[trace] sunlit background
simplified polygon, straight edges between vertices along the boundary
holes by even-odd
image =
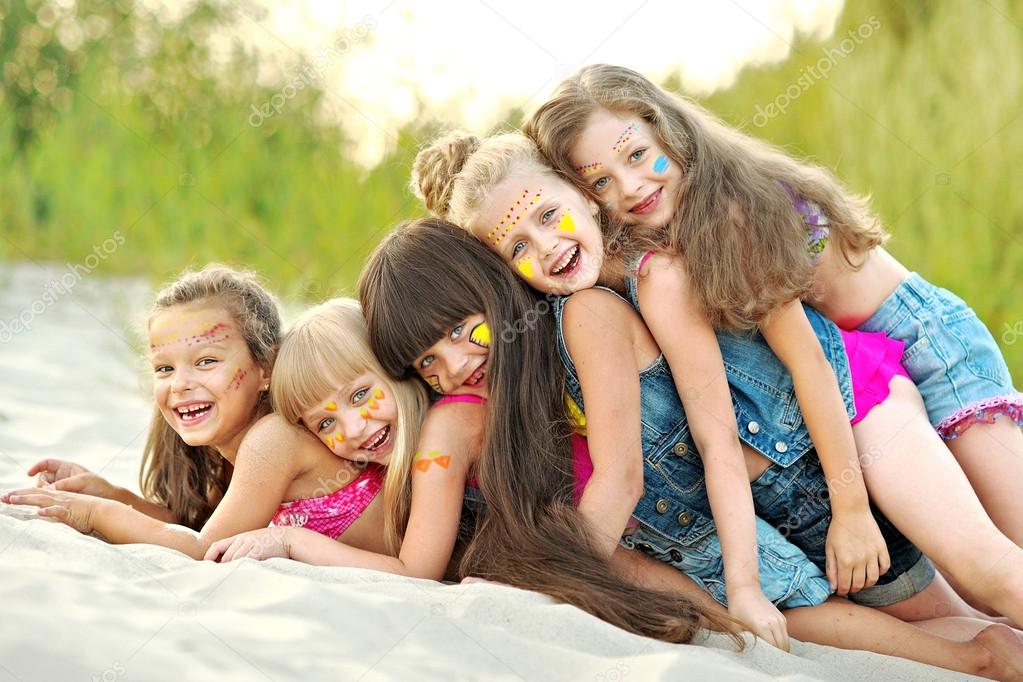
[[[1023,373],[1023,308],[1018,281],[1023,270],[1023,200],[1017,167],[1023,146],[1023,4],[1006,0],[878,1],[788,0],[622,2],[608,5],[543,2],[337,2],[295,1],[182,2],[86,0],[0,0],[0,260],[74,269],[93,278],[130,274],[160,283],[187,266],[218,260],[255,267],[284,296],[298,303],[350,290],[365,257],[388,228],[423,211],[407,189],[409,167],[418,147],[444,128],[460,127],[482,133],[514,125],[565,76],[587,62],[624,64],[699,100],[730,123],[834,169],[855,191],[870,193],[893,238],[890,248],[908,267],[959,293],[979,311],[1002,346],[1019,383]],[[43,294],[25,290],[26,305]],[[3,267],[8,286],[17,269]]]

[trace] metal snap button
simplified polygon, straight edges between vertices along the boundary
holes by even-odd
[[[666,513],[669,507],[669,502],[665,499],[661,498],[655,503],[655,508],[658,514],[662,514]]]
[[[684,456],[688,451],[688,445],[684,442],[679,442],[673,447],[673,451],[675,455],[680,456]]]
[[[747,430],[752,434],[756,434],[760,432],[760,425],[755,421],[750,421],[747,426]]]
[[[693,516],[689,511],[685,511],[680,513],[677,517],[677,521],[681,526],[686,527],[690,525],[693,521]]]
[[[677,563],[681,562],[683,557],[681,552],[677,549],[673,549],[669,551],[671,561]]]
[[[783,442],[780,441],[775,443],[774,448],[778,453],[785,453],[788,449],[787,445]]]

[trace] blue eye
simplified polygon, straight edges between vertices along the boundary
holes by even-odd
[[[525,242],[520,241],[515,244],[512,249],[511,255],[513,259],[525,248]]]
[[[428,367],[434,361],[434,356],[428,355],[422,359],[419,363],[420,369],[424,369]]]
[[[351,399],[352,403],[357,403],[361,401],[365,396],[369,390],[368,388],[363,388],[358,390],[352,394]]]
[[[166,365],[155,367],[154,371],[159,374],[160,373],[166,373],[173,370],[172,366]]]
[[[451,340],[456,340],[461,335],[464,330],[464,323],[457,325],[451,330],[450,336]]]
[[[553,217],[556,212],[556,209],[552,208],[543,213],[541,217],[541,224],[545,224]]]
[[[335,421],[333,417],[327,417],[320,421],[318,427],[318,431],[322,432],[323,431],[333,425],[334,421]]]
[[[599,192],[605,187],[610,180],[606,177],[602,177],[595,181],[592,186],[594,190]]]
[[[635,151],[630,155],[630,159],[634,161],[640,160],[643,156],[647,148],[640,148]]]
[[[206,357],[199,360],[196,364],[199,366],[208,366],[208,365],[216,362],[217,361],[213,358]]]

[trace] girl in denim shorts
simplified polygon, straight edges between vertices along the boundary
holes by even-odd
[[[805,334],[806,320],[784,315],[793,300],[804,299],[844,329],[882,333],[905,348],[900,361],[921,394],[931,425],[948,445],[994,523],[1018,545],[1023,546],[1023,497],[1015,493],[1023,486],[1023,395],[1015,389],[1006,364],[992,335],[970,307],[957,296],[909,271],[882,247],[887,235],[865,200],[850,193],[828,170],[798,161],[779,150],[731,128],[694,103],[666,91],[634,71],[612,65],[592,65],[567,78],[524,125],[550,162],[626,226],[629,241],[642,240],[665,248],[684,262],[691,294],[714,327],[740,331],[781,327],[777,336]]]

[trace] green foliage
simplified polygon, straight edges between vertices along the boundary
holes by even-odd
[[[258,269],[282,294],[317,299],[352,289],[362,262],[386,230],[423,210],[407,190],[408,173],[416,147],[437,129],[431,122],[396,131],[398,143],[376,168],[366,171],[346,159],[350,143],[341,128],[318,123],[318,104],[332,95],[313,84],[290,97],[278,115],[253,119],[253,111],[282,90],[258,85],[254,58],[237,52],[227,64],[210,57],[207,37],[241,18],[247,7],[207,0],[171,23],[121,1],[81,0],[68,10],[37,0],[0,0],[0,258],[78,262],[118,230],[126,243],[98,269],[102,272],[144,273],[159,282],[186,267],[217,259]],[[893,237],[889,249],[910,268],[960,294],[975,307],[1001,343],[1016,378],[1023,377],[1023,309],[1016,280],[1023,271],[1023,195],[1014,182],[1018,150],[1023,149],[1023,10],[1019,2],[951,0],[939,3],[871,0],[848,3],[834,35],[824,43],[801,41],[781,66],[747,68],[733,86],[707,99],[704,104],[733,124],[831,168],[854,190],[868,194]],[[811,75],[824,59],[832,64],[825,78]],[[757,116],[771,105],[785,104],[785,113]]]

